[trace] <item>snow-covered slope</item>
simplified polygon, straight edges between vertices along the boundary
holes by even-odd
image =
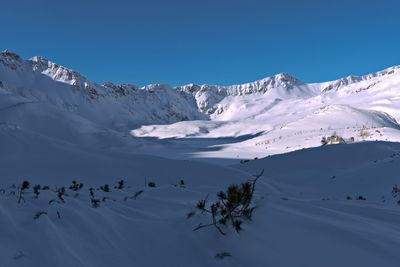
[[[39,56],[25,61],[11,51],[0,52],[0,248],[1,266],[85,267],[100,266],[333,266],[395,267],[399,262],[400,229],[399,188],[400,144],[390,142],[360,142],[365,141],[400,141],[400,68],[396,67],[361,77],[352,76],[335,81],[316,84],[306,84],[287,74],[279,74],[252,83],[231,86],[189,85],[175,87],[159,84],[139,88],[131,84],[117,85],[107,82],[101,85],[92,82],[80,74]],[[197,211],[193,216],[188,216],[200,199],[216,200],[215,194],[230,184],[244,182],[262,170],[266,172],[257,185],[254,198],[256,207],[252,222],[245,222],[241,234],[224,227],[228,235],[222,236],[214,227],[193,231],[199,223],[210,223],[210,217]],[[18,205],[19,187],[24,179],[32,184]],[[85,185],[76,192],[70,188],[72,179]],[[349,143],[321,147],[322,139],[332,141]],[[113,188],[121,178],[126,182],[123,188]],[[42,186],[36,199],[33,186],[37,184]],[[224,252],[230,255],[220,260],[216,255]],[[99,188],[109,183],[111,193]],[[99,208],[93,207],[92,199],[98,199]],[[59,193],[63,186],[67,189],[60,200]],[[149,182],[154,182],[156,187],[149,187]],[[50,190],[42,190],[47,184]]]
[[[366,142],[357,144],[323,147],[274,156],[228,167],[221,167],[206,163],[170,160],[153,157],[135,157],[118,155],[108,158],[101,155],[97,158],[90,155],[88,166],[93,172],[82,172],[83,177],[70,174],[77,182],[85,184],[78,192],[67,188],[73,184],[63,175],[69,166],[58,166],[51,176],[34,177],[28,180],[33,184],[49,185],[52,190],[42,190],[36,199],[31,189],[27,191],[21,204],[17,204],[18,198],[11,193],[16,191],[12,180],[2,180],[0,196],[0,254],[3,266],[83,267],[96,266],[260,266],[318,266],[335,267],[339,266],[390,267],[398,266],[400,239],[400,208],[397,202],[400,196],[392,190],[399,181],[398,174],[400,170],[399,144]],[[222,236],[214,227],[192,231],[200,223],[209,223],[210,217],[197,211],[194,216],[187,218],[188,213],[195,210],[196,201],[208,196],[209,201],[214,200],[216,193],[232,183],[241,183],[261,170],[265,168],[265,174],[258,182],[254,199],[256,206],[252,221],[243,224],[243,231],[238,234],[228,228],[224,228],[228,235]],[[97,208],[93,208],[90,199],[90,187],[95,188],[94,197],[102,200]],[[60,201],[54,189],[67,186],[64,202]],[[114,188],[121,176],[125,179],[124,189]],[[81,158],[74,161],[65,157],[71,163],[70,167],[81,168],[76,162],[86,157],[82,154]],[[111,192],[105,192],[98,188],[106,183],[110,184]],[[145,180],[156,182],[156,188],[144,187]],[[225,252],[231,255],[222,259],[215,258],[216,254]],[[95,161],[104,163],[97,166],[92,165]],[[41,166],[44,175],[47,167]],[[111,176],[100,175],[104,172]]]
[[[117,86],[110,83],[98,85],[89,81],[83,76],[76,72],[58,65],[41,57],[35,57],[29,60],[23,60],[17,55],[11,52],[1,52],[0,57],[0,79],[3,94],[17,95],[33,101],[50,104],[70,113],[75,113],[100,125],[113,128],[117,128],[127,125],[133,126],[151,122],[172,122],[183,120],[204,118],[184,95],[167,86],[154,85],[139,89],[133,85],[121,85]]]
[[[206,86],[198,87],[195,96],[202,90],[209,94],[204,100],[200,96],[202,107],[213,103],[212,107],[207,109],[210,114],[210,121],[181,122],[170,125],[147,125],[132,131],[133,136],[143,137],[207,139],[211,138],[253,136],[244,140],[238,139],[237,142],[223,143],[213,146],[215,151],[194,153],[199,157],[245,158],[260,157],[310,147],[320,146],[322,138],[335,134],[352,141],[375,140],[400,141],[399,126],[397,122],[400,118],[400,74],[399,67],[393,67],[376,73],[359,77],[351,76],[335,81],[317,84],[305,84],[287,75],[279,75],[246,85],[226,87],[212,87]],[[209,92],[216,92],[220,92],[220,98],[212,97]],[[285,82],[266,83],[262,81],[281,80]],[[266,84],[274,84],[272,87],[262,87]],[[247,88],[240,92],[239,88]]]

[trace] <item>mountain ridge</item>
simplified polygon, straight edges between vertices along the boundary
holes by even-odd
[[[305,83],[286,73],[282,73],[249,83],[228,86],[188,84],[174,87],[164,84],[152,84],[140,88],[132,84],[94,83],[79,73],[50,61],[43,57],[35,57],[25,60],[13,52],[3,50],[0,54],[0,123],[14,127],[3,126],[0,130],[9,132],[11,128],[29,135],[33,133],[62,142],[66,140],[71,143],[97,145],[104,143],[113,143],[120,149],[125,150],[142,142],[148,144],[142,137],[162,139],[191,139],[194,144],[194,149],[207,150],[213,145],[215,151],[199,155],[207,157],[245,157],[254,155],[263,156],[319,145],[322,137],[337,133],[348,139],[358,141],[369,140],[400,141],[398,122],[400,119],[400,99],[398,91],[400,87],[399,65],[377,72],[362,76],[350,76],[324,83]],[[366,128],[379,131],[365,135]],[[211,145],[207,143],[199,140],[209,140]],[[230,138],[228,144],[223,140]],[[46,125],[52,125],[51,130]],[[245,140],[241,136],[248,136]]]
[[[1,62],[14,68],[23,61],[27,61],[32,63],[32,67],[35,71],[39,71],[57,81],[68,83],[72,85],[77,85],[83,87],[87,87],[91,84],[103,87],[123,87],[135,89],[143,89],[150,90],[156,88],[168,87],[189,92],[199,91],[214,87],[227,90],[227,95],[239,95],[251,93],[265,93],[271,88],[281,86],[287,89],[291,89],[295,86],[308,85],[321,85],[326,86],[321,91],[330,91],[329,86],[335,87],[339,87],[362,81],[368,80],[388,74],[393,74],[400,69],[400,65],[389,67],[383,70],[359,76],[351,75],[330,81],[314,83],[305,83],[287,72],[280,73],[247,83],[229,85],[225,86],[210,84],[197,84],[191,83],[183,85],[173,86],[166,84],[151,84],[139,87],[131,83],[125,84],[116,84],[112,82],[104,82],[100,84],[90,81],[87,77],[76,71],[60,65],[41,56],[34,56],[27,60],[23,60],[19,55],[9,50],[0,51],[2,57]],[[12,59],[5,62],[4,58]]]

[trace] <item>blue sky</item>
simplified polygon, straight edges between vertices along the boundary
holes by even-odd
[[[336,79],[350,74],[361,75],[395,65],[400,65],[400,1],[384,0],[313,1],[289,0],[272,1],[202,0],[133,0],[129,1],[79,0],[60,1],[56,0],[2,0],[1,5],[0,28],[1,50],[8,49],[28,58],[37,54],[80,72],[95,82],[111,81],[117,83],[133,83],[140,86],[152,83],[167,83],[173,85],[192,83],[206,83],[226,85],[248,82],[282,72],[287,72],[306,82],[318,82]]]

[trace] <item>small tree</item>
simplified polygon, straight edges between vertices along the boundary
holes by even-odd
[[[60,200],[60,201],[64,203],[65,201],[63,197],[66,196],[66,192],[65,187],[61,187],[61,188],[57,190],[57,196]]]
[[[105,192],[110,192],[109,185],[107,184],[103,185],[105,186],[100,186],[100,189]]]
[[[321,142],[322,147],[323,146],[327,144],[326,138],[327,137],[323,136],[320,142]]]
[[[78,191],[83,188],[84,185],[81,183],[77,183],[74,179],[72,182],[72,185],[68,188],[73,191]]]
[[[124,180],[120,180],[121,181],[118,181],[117,185],[113,188],[117,189],[123,189],[125,185],[125,184]]]
[[[230,225],[239,233],[242,229],[241,225],[244,221],[252,219],[252,214],[256,206],[252,205],[253,196],[255,191],[255,186],[258,179],[262,176],[264,171],[259,174],[254,176],[254,179],[248,181],[239,185],[235,184],[231,185],[224,191],[217,192],[218,201],[210,204],[207,209],[207,198],[200,200],[197,204],[197,208],[203,213],[207,213],[211,215],[212,222],[208,224],[200,224],[193,230],[195,231],[204,227],[213,226],[223,235],[226,233],[222,230],[222,226]]]
[[[91,198],[91,203],[93,208],[97,208],[100,207],[100,199]]]
[[[25,190],[28,189],[29,189],[30,185],[31,184],[27,181],[23,181],[23,182],[20,187],[19,190],[19,195],[18,204],[23,200],[25,201],[23,197],[24,193],[25,195]]]
[[[36,185],[33,187],[33,191],[35,195],[36,200],[37,199],[40,193],[41,186],[40,185]]]
[[[392,195],[394,199],[396,198],[400,198],[400,188],[396,185],[398,184],[395,184],[392,189]],[[397,203],[400,204],[400,200],[398,200]]]
[[[89,193],[92,199],[94,196],[94,189],[93,188],[89,188]]]
[[[215,256],[215,258],[218,259],[223,259],[227,257],[232,257],[232,256],[229,252],[223,251],[225,252],[217,253]]]
[[[37,220],[39,218],[41,218],[39,217],[48,213],[44,211],[39,211],[37,212],[36,212],[33,218],[35,220]]]

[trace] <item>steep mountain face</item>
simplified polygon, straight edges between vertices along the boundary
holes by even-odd
[[[313,95],[314,91],[305,84],[296,78],[285,73],[281,73],[267,78],[250,83],[229,86],[203,85],[199,86],[194,84],[176,87],[176,89],[193,95],[196,100],[197,106],[200,111],[206,114],[211,115],[215,113],[220,114],[224,110],[218,109],[217,104],[227,97],[232,96],[242,96],[254,94],[258,94],[263,95],[267,94],[271,97],[279,97],[284,98],[297,97],[301,97]]]

